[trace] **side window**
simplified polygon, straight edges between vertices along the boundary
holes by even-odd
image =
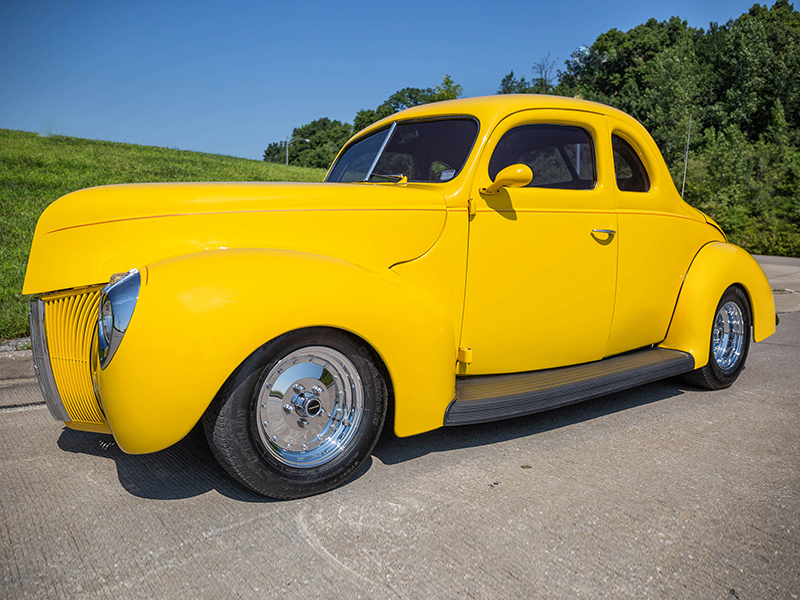
[[[642,162],[633,147],[624,140],[616,135],[612,135],[612,145],[614,157],[614,163],[617,186],[621,191],[642,192],[647,192],[650,188],[649,178]]]
[[[493,181],[501,170],[514,164],[524,164],[530,167],[533,173],[533,179],[528,187],[538,187],[564,189],[592,189],[596,183],[596,175],[594,150],[591,136],[585,129],[572,126],[541,124],[530,124],[514,128],[505,133],[496,147],[489,164],[489,175]]]

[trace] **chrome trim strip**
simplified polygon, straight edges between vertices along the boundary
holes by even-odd
[[[389,129],[389,130],[368,171],[363,181],[368,181],[379,160],[398,123],[394,121]]]
[[[31,343],[34,360],[34,369],[43,395],[49,410],[55,420],[65,422],[71,422],[72,420],[64,405],[57,388],[51,364],[44,325],[45,311],[45,304],[42,300],[34,298],[30,300],[30,310],[29,321],[31,333]]]

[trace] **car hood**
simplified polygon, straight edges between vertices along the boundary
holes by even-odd
[[[106,282],[110,275],[171,257],[210,250],[241,248],[288,249],[337,257],[376,270],[419,257],[432,247],[444,227],[447,211],[444,196],[430,190],[383,184],[196,183],[192,184],[145,184],[105,186],[82,190],[60,198],[46,209],[37,223],[23,290],[24,294],[36,294]]]

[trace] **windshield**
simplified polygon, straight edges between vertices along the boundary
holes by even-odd
[[[406,177],[408,181],[425,182],[444,182],[454,178],[462,169],[478,133],[478,123],[472,118],[455,118],[423,121],[396,123],[391,127],[377,132],[355,142],[339,157],[326,181],[332,182],[389,181]]]

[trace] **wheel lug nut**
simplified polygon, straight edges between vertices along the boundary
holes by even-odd
[[[295,383],[292,388],[295,393],[300,393],[304,391],[305,389],[303,385],[298,383]]]
[[[318,397],[322,394],[324,390],[319,386],[314,385],[311,390],[314,395]]]
[[[304,418],[300,418],[297,422],[298,424],[301,428],[305,428],[308,424],[308,420]]]
[[[288,415],[291,415],[295,408],[293,405],[289,404],[285,404],[283,407],[284,412]]]

